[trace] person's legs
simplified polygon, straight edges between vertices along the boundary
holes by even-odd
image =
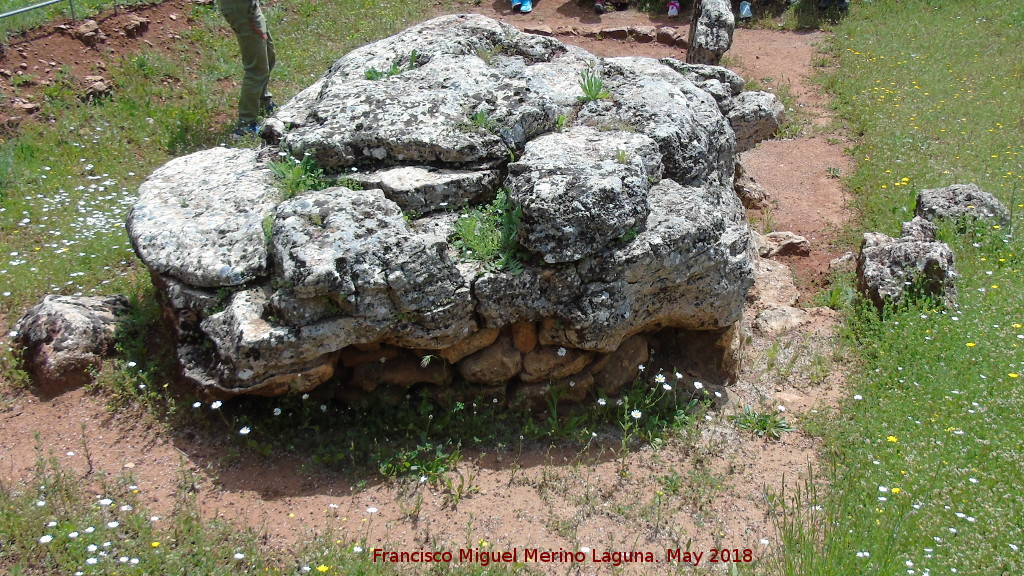
[[[270,73],[275,63],[276,55],[265,19],[256,0],[219,0],[221,12],[236,35],[239,45],[244,72],[238,107],[238,121],[241,126],[256,123],[262,106],[268,105],[271,97],[268,88]]]

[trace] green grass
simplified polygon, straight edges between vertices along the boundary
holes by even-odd
[[[861,360],[839,414],[822,427],[827,462],[799,494],[769,496],[779,507],[782,538],[778,552],[757,568],[760,573],[776,575],[905,574],[1012,574],[1024,572],[1024,501],[1019,496],[1024,429],[1016,423],[1024,405],[1020,374],[1024,372],[1024,272],[1021,211],[1024,206],[1021,130],[1024,120],[1019,104],[1024,98],[1024,65],[994,56],[1015,52],[1024,40],[1024,7],[1019,2],[992,0],[970,3],[969,13],[959,1],[853,2],[850,14],[836,26],[829,50],[839,66],[823,79],[839,115],[859,142],[853,152],[858,168],[845,179],[855,196],[861,228],[896,234],[902,221],[911,219],[917,190],[973,181],[1016,210],[1011,227],[980,226],[962,235],[945,226],[940,237],[954,248],[959,272],[960,308],[945,310],[923,300],[881,314],[861,301],[850,304],[842,289],[829,297],[830,305],[845,306],[849,314],[844,338]]]
[[[588,69],[580,72],[580,76],[579,85],[583,93],[583,97],[579,97],[581,102],[588,102],[607,98],[611,96],[610,92],[606,89],[600,74],[592,70]]]
[[[272,172],[278,180],[278,185],[284,199],[290,199],[303,192],[321,190],[330,185],[330,180],[324,175],[323,170],[316,165],[311,155],[307,153],[301,160],[287,155],[278,160],[269,162],[269,166]]]
[[[775,440],[780,440],[783,434],[796,431],[793,427],[789,425],[785,417],[773,411],[757,411],[748,405],[743,407],[742,411],[731,417],[735,427],[740,430],[750,432],[761,438]]]
[[[488,204],[467,209],[455,223],[452,244],[464,259],[482,262],[487,270],[506,270],[516,274],[522,271],[517,235],[522,212],[522,208],[513,204],[508,197],[507,190],[501,189],[494,200]]]

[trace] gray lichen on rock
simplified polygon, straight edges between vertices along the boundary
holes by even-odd
[[[614,392],[637,375],[622,363],[646,361],[649,346],[670,340],[683,349],[691,332],[695,355],[718,349],[719,360],[700,359],[726,374],[745,297],[753,281],[749,230],[733,186],[738,122],[749,142],[769,136],[782,111],[767,98],[743,96],[742,79],[721,68],[642,58],[599,58],[582,50],[475,14],[437,18],[347,54],[267,121],[262,134],[275,147],[264,153],[216,148],[171,161],[145,181],[127,224],[135,250],[150,268],[168,317],[173,319],[183,374],[210,394],[224,396],[247,393],[270,395],[309,390],[331,379],[349,396],[383,387],[446,386],[455,375],[480,386],[500,385],[509,401],[571,382],[573,399],[593,388]],[[470,207],[491,203],[499,191],[517,211],[515,270],[466,259],[452,244],[456,223]],[[307,154],[340,185],[286,199],[276,192],[266,162],[278,149],[297,158]],[[583,70],[600,79],[611,96],[583,102],[579,77]],[[436,361],[417,367],[415,358],[430,355]],[[666,339],[666,328],[684,336]]]

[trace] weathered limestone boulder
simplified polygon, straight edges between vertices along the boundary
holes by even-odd
[[[733,98],[743,93],[746,82],[743,78],[731,70],[715,65],[700,64],[684,62],[673,58],[663,58],[658,61],[680,73],[702,90],[711,95],[722,105],[728,105]]]
[[[760,257],[767,258],[778,256],[809,256],[811,251],[810,243],[806,238],[789,231],[777,231],[761,235],[754,232],[754,245]]]
[[[904,234],[898,239],[879,233],[865,233],[857,263],[858,288],[880,309],[887,303],[898,303],[908,291],[933,297],[947,306],[955,306],[957,302],[956,271],[953,252],[946,243],[934,241],[934,228],[918,217],[904,226]]]
[[[760,307],[768,308],[773,307],[794,307],[799,298],[800,293],[796,285],[791,269],[784,264],[767,259],[757,258],[754,262],[755,282],[748,295],[748,302],[755,311]]]
[[[170,275],[193,286],[208,287],[237,286],[266,274],[267,249],[263,223],[281,198],[269,169],[257,161],[257,153],[252,150],[214,148],[173,160],[155,171],[140,187],[139,199],[130,211],[127,221],[128,233],[139,256],[152,271]]]
[[[74,297],[49,295],[26,312],[14,327],[16,346],[21,349],[22,363],[32,382],[43,394],[54,395],[83,385],[91,381],[90,371],[100,368],[103,357],[113,351],[114,338],[119,317],[128,311],[129,303],[123,296],[103,297]]]
[[[754,148],[757,143],[772,137],[785,119],[784,106],[775,94],[761,91],[748,91],[740,94],[733,98],[728,109],[728,119],[736,134],[736,152],[743,152]]]
[[[281,138],[281,146],[297,157],[309,151],[321,167],[332,169],[382,161],[426,164],[441,163],[453,165],[497,163],[506,159],[510,148],[521,148],[526,141],[552,128],[560,115],[569,115],[579,94],[578,73],[597,64],[597,58],[578,48],[569,47],[552,38],[520,33],[514,27],[472,14],[432,19],[397,35],[357,49],[338,60],[323,78],[284,106],[268,124],[268,135]],[[385,76],[373,79],[379,71]]]
[[[498,187],[500,172],[496,170],[468,171],[462,170],[440,169],[427,166],[403,166],[390,169],[385,169],[367,174],[356,172],[347,177],[367,189],[381,189],[388,199],[396,203],[402,211],[419,215],[438,210],[456,210],[468,204],[479,203]]]
[[[917,196],[915,214],[933,222],[940,219],[955,221],[966,221],[981,220],[1000,225],[1009,225],[1010,215],[1008,210],[999,200],[989,193],[981,190],[976,184],[958,184],[942,188],[922,190]]]
[[[577,113],[577,123],[606,131],[620,129],[639,132],[658,143],[665,176],[683,184],[699,182],[714,184],[732,183],[735,142],[734,131],[722,113],[722,108],[731,104],[718,101],[673,67],[649,58],[622,57],[604,59],[601,71],[607,88],[615,97],[586,102]]]
[[[695,0],[692,19],[690,26],[689,48],[686,59],[688,63],[718,65],[723,55],[731,46],[733,34],[735,27],[735,20],[730,3],[726,0]]]
[[[610,246],[572,267],[550,269],[529,267],[520,274],[502,273],[485,274],[474,282],[473,292],[477,300],[476,309],[484,326],[504,326],[514,322],[559,318],[561,322],[547,322],[540,332],[540,344],[554,344],[604,352],[613,351],[625,337],[655,326],[673,326],[689,330],[712,330],[730,325],[741,317],[743,299],[753,280],[749,255],[749,230],[742,221],[742,209],[731,189],[686,188],[667,178],[651,189],[648,199],[652,207],[643,230],[634,240],[621,246]]]
[[[766,336],[777,336],[796,329],[810,321],[810,315],[806,310],[789,306],[782,306],[765,309],[757,315],[753,323],[754,330]]]
[[[664,345],[707,366],[731,366],[745,297],[753,281],[751,238],[734,186],[736,133],[728,112],[743,107],[742,78],[717,67],[642,58],[600,58],[550,38],[527,34],[482,16],[464,15],[434,19],[343,56],[324,76],[279,109],[261,132],[272,146],[263,152],[212,149],[172,161],[149,177],[127,224],[135,250],[149,267],[177,341],[182,374],[209,395],[302,393],[329,382],[334,394],[346,399],[370,392],[420,390],[440,398],[450,397],[453,379],[468,382],[490,398],[533,403],[539,393],[577,401],[594,389],[611,395],[635,380],[651,349]],[[513,248],[503,247],[514,266],[478,262],[455,233],[460,220],[499,197],[506,199]],[[280,151],[298,157],[308,154],[338,185],[283,198],[265,164]],[[580,73],[601,79],[610,97],[585,99]]]
[[[936,240],[937,230],[937,225],[930,221],[920,216],[916,216],[911,221],[903,222],[901,226],[901,239],[925,242],[932,242]]]
[[[652,182],[660,181],[663,170],[660,153],[656,143],[645,135],[628,132],[599,132],[591,128],[580,127],[541,136],[527,144],[522,159],[509,165],[508,184],[513,202],[523,208],[518,240],[525,248],[542,255],[546,263],[573,262],[591,255],[612,240],[643,224],[649,212],[647,197]]]

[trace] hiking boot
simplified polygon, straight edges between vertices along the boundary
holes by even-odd
[[[680,3],[676,0],[672,0],[668,2],[668,17],[678,17],[680,8]]]
[[[596,0],[594,5],[594,9],[596,13],[601,14],[607,12],[608,8],[606,7],[605,0]]]
[[[268,100],[261,102],[261,106],[260,111],[263,116],[271,116],[277,108],[276,103],[272,99],[268,99]]]
[[[532,12],[532,0],[522,0],[520,9],[520,13],[526,14]]]
[[[251,136],[258,136],[260,129],[258,122],[251,122],[239,125],[232,133],[232,138],[236,140]]]

